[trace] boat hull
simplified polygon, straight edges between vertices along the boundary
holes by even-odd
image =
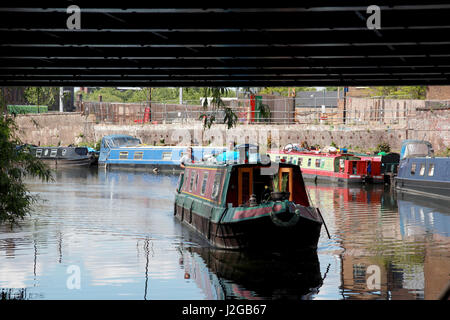
[[[77,159],[72,160],[66,159],[41,159],[42,162],[46,163],[49,167],[53,168],[60,167],[84,167],[84,166],[88,167],[95,164],[95,158],[93,157],[89,157],[91,158]]]
[[[450,198],[450,158],[446,157],[439,158],[427,157],[416,157],[403,159],[400,164],[398,174],[395,178],[395,185],[398,190],[413,193],[425,195],[442,198]]]
[[[397,177],[395,178],[397,190],[402,191],[441,198],[445,198],[450,199],[450,182],[444,181],[428,181],[408,179]]]
[[[153,172],[158,171],[156,172],[171,173],[178,173],[183,172],[184,169],[181,168],[179,164],[153,164],[131,163],[108,163],[102,162],[104,163],[99,163],[99,167],[105,167],[109,169],[125,170],[136,171],[149,172]]]
[[[175,207],[175,217],[199,233],[213,246],[217,248],[235,250],[239,249],[258,248],[283,248],[294,247],[297,249],[316,249],[320,235],[322,223],[316,220],[309,219],[305,217],[300,216],[297,222],[290,226],[280,226],[276,224],[270,214],[263,214],[257,218],[221,223],[217,223],[206,217],[200,212],[188,209],[176,204]]]
[[[358,177],[347,177],[343,175],[341,176],[332,173],[328,174],[323,173],[321,174],[311,174],[305,173],[302,169],[302,175],[304,179],[308,181],[321,182],[335,183],[341,185],[357,184],[368,183],[372,183],[376,184],[385,182],[384,176],[380,176],[376,178],[372,177],[356,176]]]

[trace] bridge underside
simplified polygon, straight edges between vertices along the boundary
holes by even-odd
[[[243,7],[243,3],[231,1],[223,2],[228,8],[210,7],[217,2],[188,4],[196,7],[142,7],[153,3],[133,0],[123,1],[120,7],[109,7],[100,1],[42,1],[10,1],[14,8],[3,2],[0,11],[0,86],[138,86],[161,87],[217,86],[238,87],[261,86],[338,86],[391,85],[435,85],[450,84],[450,5],[434,1],[398,1],[396,6],[380,0],[377,4],[380,9],[380,29],[368,29],[366,20],[374,14],[367,12],[368,5],[356,4],[356,1],[332,1],[297,1],[297,7]],[[80,29],[69,29],[66,22],[76,22],[76,13],[67,13],[67,8],[74,4],[80,7]]]

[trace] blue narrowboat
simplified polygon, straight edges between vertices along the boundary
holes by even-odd
[[[434,157],[434,152],[431,144],[427,141],[415,140],[405,140],[402,145],[400,157],[400,163],[397,176],[395,179],[397,189],[410,192],[438,197],[450,198],[450,157]]]
[[[127,135],[110,135],[103,137],[101,142],[100,153],[98,161],[99,166],[106,166],[109,168],[115,168],[139,170],[157,170],[162,172],[167,171],[171,172],[178,171],[183,171],[180,167],[180,160],[187,151],[188,146],[151,146],[143,144],[140,139]],[[193,146],[193,156],[196,161],[203,161],[226,150],[224,147],[201,147]]]

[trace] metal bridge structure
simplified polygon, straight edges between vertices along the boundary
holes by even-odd
[[[181,6],[170,1],[123,1],[116,7],[117,3],[94,0],[86,1],[18,1],[3,1],[0,8],[0,86],[74,86],[231,87],[311,86],[444,85],[450,83],[450,3],[439,1],[328,1],[260,2],[260,8],[242,1],[205,2],[185,1]]]

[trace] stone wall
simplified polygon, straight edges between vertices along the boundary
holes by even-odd
[[[81,115],[81,113],[67,113],[51,112],[50,113],[17,115],[16,122],[19,128],[19,135],[24,143],[27,143],[44,146],[49,145],[62,145],[77,144],[84,141],[93,141],[94,137],[93,122],[90,122],[88,118]]]
[[[228,141],[232,140],[238,143],[259,143],[264,148],[268,141],[272,142],[273,147],[284,146],[289,143],[300,143],[305,140],[309,145],[317,144],[323,147],[334,143],[341,147],[346,147],[358,151],[374,149],[382,142],[388,142],[393,150],[399,151],[403,139],[426,139],[432,143],[436,151],[444,150],[450,146],[450,108],[442,108],[437,110],[423,109],[417,109],[415,117],[408,120],[406,124],[390,125],[372,123],[368,125],[303,125],[299,124],[287,125],[241,125],[228,131],[224,125],[215,125],[209,130],[203,130],[201,124],[160,124],[154,125],[149,123],[128,125],[96,124],[95,117],[86,117],[79,113],[53,113],[34,115],[18,115],[17,120],[23,142],[39,145],[59,145],[78,144],[82,142],[96,142],[106,135],[113,134],[128,134],[142,139],[143,143],[151,145],[163,142],[167,144],[185,144],[206,145],[210,143],[217,145],[227,145]]]

